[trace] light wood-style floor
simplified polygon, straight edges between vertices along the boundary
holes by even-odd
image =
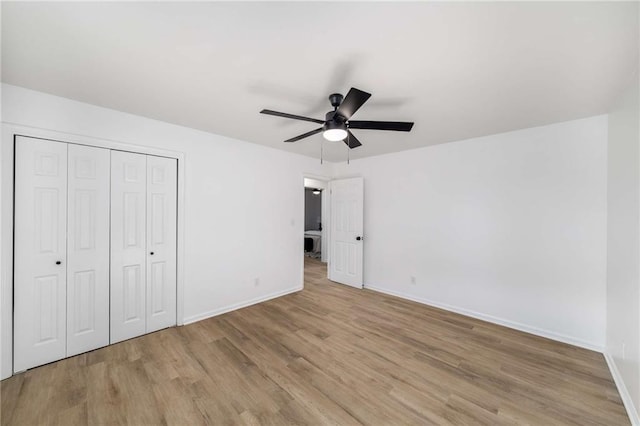
[[[367,290],[358,290],[326,281],[324,265],[308,257],[304,291],[190,325],[166,330],[34,369],[1,382],[2,425],[73,424],[248,424],[289,424],[392,425],[415,424],[594,424],[621,425],[629,423],[603,355]]]

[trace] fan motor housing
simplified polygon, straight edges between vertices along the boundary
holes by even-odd
[[[327,122],[334,121],[335,115],[335,111],[330,111],[325,114],[325,121]]]

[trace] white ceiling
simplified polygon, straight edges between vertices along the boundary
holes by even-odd
[[[638,2],[499,3],[29,3],[2,3],[2,80],[7,83],[319,158],[321,134],[290,145],[281,141],[318,127],[312,123],[294,121],[257,114],[264,108],[321,118],[331,109],[326,96],[336,91],[346,94],[351,85],[374,94],[353,119],[416,121],[412,133],[353,130],[364,145],[351,151],[352,159],[605,113],[615,97],[638,68]],[[345,144],[325,142],[325,159],[340,161],[347,157]]]

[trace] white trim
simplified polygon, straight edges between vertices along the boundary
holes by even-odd
[[[603,355],[606,361],[613,378],[626,410],[632,425],[636,426],[640,426],[640,417],[631,397],[627,389],[623,379],[616,365],[613,357],[605,351]]]
[[[326,185],[331,179],[332,181],[332,178],[328,176],[321,175],[310,173],[303,173],[303,178],[309,179],[312,180],[316,180],[324,182]]]
[[[409,300],[445,310],[510,328],[575,346],[602,353],[604,349],[603,346],[589,342],[570,336],[516,322],[474,311],[426,299],[379,287],[365,284],[363,288]]]
[[[110,149],[127,151],[178,159],[178,190],[177,289],[177,308],[176,319],[177,325],[184,325],[185,241],[185,153],[163,149],[82,135],[68,133],[5,122],[2,122],[0,152],[1,170],[0,183],[0,196],[2,200],[0,215],[0,226],[2,233],[0,266],[0,312],[2,316],[0,335],[1,348],[0,359],[0,379],[9,378],[13,373],[13,266],[13,220],[14,164],[14,136],[18,135]]]
[[[296,286],[296,287],[285,290],[272,293],[249,300],[237,303],[224,307],[203,313],[184,318],[184,324],[187,325],[226,313],[260,303],[303,290],[303,286]]]
[[[62,142],[79,144],[116,150],[120,150],[174,158],[179,159],[184,157],[184,153],[182,152],[156,148],[145,145],[141,145],[85,135],[63,132],[2,121],[3,136],[13,136],[14,133],[21,136],[45,139],[49,139]]]

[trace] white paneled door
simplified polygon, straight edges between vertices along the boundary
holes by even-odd
[[[144,334],[146,330],[146,241],[147,155],[117,151],[111,151],[111,319],[111,342],[114,343]]]
[[[66,303],[67,299],[66,284],[67,170],[67,144],[30,138],[16,137],[15,198],[14,296],[14,371],[20,371],[66,357]]]
[[[112,151],[111,158],[111,343],[116,342],[175,325],[176,321],[176,283],[177,160],[161,157],[124,152]]]
[[[71,356],[101,347],[109,344],[109,228],[110,151],[106,149],[70,144],[68,148],[68,163],[67,280],[67,356]]]
[[[147,288],[146,299],[147,327],[146,332],[150,332],[176,325],[176,264],[177,174],[177,160],[163,157],[147,156],[147,163],[147,271]]]
[[[359,288],[363,287],[363,177],[330,181],[330,207],[331,211],[330,238],[329,279],[344,284]]]
[[[176,325],[177,249],[177,160],[168,158],[33,138],[16,136],[15,150],[14,319],[14,373],[168,327]]]

